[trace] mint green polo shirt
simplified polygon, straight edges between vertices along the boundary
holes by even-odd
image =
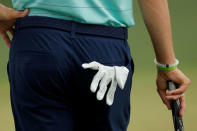
[[[30,9],[29,16],[43,16],[62,19],[67,20],[73,20],[77,22],[85,23],[90,24],[98,24],[110,26],[121,27],[130,27],[134,25],[133,11],[132,6],[132,0],[12,0],[13,4],[13,7],[18,10],[23,10],[27,8],[29,8]]]

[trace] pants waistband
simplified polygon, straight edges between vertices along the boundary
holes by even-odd
[[[103,36],[111,37],[116,38],[127,40],[128,38],[128,31],[127,27],[115,27],[102,25],[90,24],[86,24],[77,22],[70,20],[65,20],[53,18],[40,16],[25,16],[27,17],[19,18],[16,21],[16,29],[18,29],[30,27],[43,27],[54,28],[62,30],[69,31],[72,33],[74,32],[79,33],[96,35]]]

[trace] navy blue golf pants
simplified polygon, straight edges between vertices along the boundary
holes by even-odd
[[[132,78],[134,67],[132,58],[130,52],[130,48],[124,35],[128,35],[120,27],[110,27],[82,24],[76,22],[50,18],[29,16],[27,17],[17,19],[13,39],[11,45],[7,67],[10,85],[11,102],[16,131],[126,131],[130,118],[130,97]],[[124,90],[117,88],[115,95],[113,106],[107,106],[105,98],[99,102],[96,98],[96,94],[90,91],[90,85],[94,76],[97,71],[89,69],[83,69],[81,64],[96,61],[105,65],[112,66],[125,66],[129,69],[129,73]]]

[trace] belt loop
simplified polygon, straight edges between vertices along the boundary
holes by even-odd
[[[75,21],[71,21],[71,38],[75,38],[76,27],[77,23],[76,25]]]

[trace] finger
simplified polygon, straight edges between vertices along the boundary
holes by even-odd
[[[9,19],[14,19],[27,16],[29,12],[29,9],[25,9],[24,11],[19,11],[12,9],[10,9],[10,13],[8,14],[10,14]]]
[[[179,78],[180,79],[171,80],[173,81],[179,85],[179,87],[175,90],[170,91],[169,90],[168,95],[179,95],[184,93],[189,85],[190,85],[190,79],[188,78],[181,72],[180,74],[182,74],[182,77],[180,78],[184,78],[184,80]],[[177,77],[172,77],[175,78]]]
[[[104,72],[101,70],[99,70],[93,78],[90,88],[90,89],[93,93],[96,92],[98,85],[99,82],[104,75]]]
[[[166,90],[162,89],[158,89],[158,91],[157,89],[158,93],[160,96],[163,102],[167,107],[169,109],[171,109],[170,102],[166,97]]]
[[[101,64],[95,61],[92,62],[88,63],[81,64],[83,65],[81,66],[85,69],[89,69],[88,68],[95,70],[98,70],[100,65]]]
[[[117,87],[117,81],[116,80],[112,80],[111,85],[107,94],[106,99],[106,103],[110,106],[113,104],[115,92]]]
[[[7,31],[9,31],[12,36],[13,36],[14,32],[14,30],[15,29],[11,28]]]
[[[4,41],[9,48],[10,48],[11,44],[10,38],[9,37],[7,33],[5,32],[3,33],[1,33],[1,35]]]
[[[166,94],[169,95],[180,95],[184,93],[185,92],[188,85],[186,84],[180,86],[175,90],[170,91]]]
[[[180,99],[180,113],[179,111],[181,118],[183,116],[186,108],[185,97],[186,96],[182,96]]]
[[[102,100],[103,99],[105,94],[107,90],[107,86],[110,82],[111,79],[108,78],[107,75],[104,75],[104,76],[100,82],[99,87],[100,87],[97,93],[97,98],[98,100]]]
[[[182,97],[182,95],[172,95],[171,96],[167,96],[165,97],[169,100],[176,100]]]
[[[171,109],[170,102],[166,97],[167,84],[166,80],[161,79],[157,79],[156,83],[157,85],[157,91],[163,102],[167,107],[169,109]]]

